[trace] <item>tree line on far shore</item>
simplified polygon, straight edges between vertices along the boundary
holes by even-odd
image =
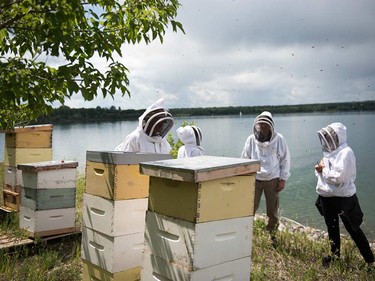
[[[244,106],[211,107],[185,108],[174,108],[170,109],[171,114],[176,117],[203,116],[208,116],[245,115],[255,115],[265,110],[269,111],[275,114],[305,113],[340,112],[352,112],[375,111],[375,100],[370,101],[345,102],[335,103],[323,103],[309,104],[287,105]],[[71,108],[67,106],[62,106],[53,110],[51,114],[39,118],[34,124],[41,124],[45,123],[58,124],[74,123],[97,122],[127,121],[135,120],[143,113],[145,109],[129,109],[123,110],[119,107],[112,106],[109,108],[103,108],[99,106],[95,108]]]

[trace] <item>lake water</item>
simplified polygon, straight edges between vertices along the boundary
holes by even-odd
[[[328,124],[334,122],[342,122],[348,127],[348,143],[353,149],[357,159],[357,193],[365,216],[362,227],[369,239],[375,239],[375,187],[373,177],[375,165],[375,155],[372,144],[375,139],[375,131],[373,130],[375,122],[375,113],[353,113],[331,114],[298,114],[274,115],[275,129],[286,137],[291,154],[291,176],[288,181],[286,188],[281,194],[281,203],[280,207],[281,215],[289,218],[308,226],[325,229],[323,218],[319,214],[314,205],[317,195],[315,191],[316,179],[313,168],[316,162],[321,159],[322,153],[316,131]],[[139,121],[120,121],[122,122],[88,124],[54,125],[53,132],[53,160],[74,160],[79,162],[79,170],[84,173],[87,150],[104,151],[109,151],[119,144],[127,134],[134,130]],[[193,122],[201,128],[203,133],[203,146],[207,155],[230,157],[240,157],[245,140],[251,132],[254,116],[227,116],[225,117],[199,117],[177,118],[171,132],[176,137],[175,131],[184,121]],[[0,147],[4,147],[4,134],[1,134]],[[4,151],[0,149],[0,161],[3,160]],[[260,211],[264,213],[264,198]]]

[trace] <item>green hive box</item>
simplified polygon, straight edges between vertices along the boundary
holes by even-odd
[[[75,202],[76,188],[69,188],[47,189],[41,189],[25,188],[21,188],[21,200],[20,204],[24,207],[31,209],[35,211],[42,210],[54,209],[67,208],[71,208],[75,207]]]

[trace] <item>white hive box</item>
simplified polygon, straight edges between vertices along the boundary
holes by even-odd
[[[251,256],[251,249],[253,222],[253,217],[247,217],[193,224],[193,223],[159,214],[148,211],[146,217],[145,246],[145,251],[149,252],[171,264],[175,264],[188,270],[195,270],[234,260]]]
[[[75,230],[75,208],[55,209],[48,210],[36,211],[26,208],[21,205],[20,208],[19,220],[19,224],[20,228],[25,230],[33,234],[41,236],[46,236],[56,234],[72,232]]]
[[[109,152],[103,151],[87,151],[86,156],[86,193],[114,200],[123,200],[130,199],[147,198],[148,196],[149,177],[139,173],[139,163],[164,159],[171,159],[171,155],[167,154],[139,153],[135,153],[116,151]]]
[[[119,272],[141,266],[142,254],[144,247],[144,232],[120,236],[112,237],[88,228],[83,226],[82,231],[82,243],[81,258],[111,273]]]
[[[23,186],[22,175],[22,171],[17,169],[16,167],[10,166],[4,166],[4,184],[10,187],[14,192],[17,185],[18,187]]]
[[[42,162],[38,162],[26,164],[22,164],[18,165],[18,169],[22,171],[23,187],[38,189],[63,188],[76,188],[76,167],[78,166],[78,162],[74,161],[44,161]]]
[[[136,233],[144,233],[145,223],[145,218],[148,202],[147,198],[124,200],[111,200],[97,196],[88,194],[84,194],[84,204],[82,218],[83,222],[83,226],[93,229],[109,236],[119,236]]]
[[[105,270],[100,267],[90,263],[86,260],[82,260],[83,268],[83,272],[82,281],[100,281],[98,280],[105,281],[139,281],[141,277],[140,278],[141,271],[141,267],[138,267],[130,269],[115,273],[111,273]]]
[[[250,273],[251,261],[249,257],[231,261],[206,268],[202,268],[192,271],[174,264],[168,262],[155,256],[146,253],[143,257],[143,267],[141,273],[141,280],[144,281],[168,280],[179,281],[225,281],[246,281],[250,280]]]

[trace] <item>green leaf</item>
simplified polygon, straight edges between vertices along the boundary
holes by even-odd
[[[0,30],[0,53],[2,57],[0,64],[0,122],[1,126],[10,127],[17,123],[28,122],[43,114],[48,113],[52,103],[57,102],[63,103],[74,94],[81,93],[85,100],[93,100],[100,92],[105,98],[109,93],[112,97],[117,93],[130,95],[129,89],[128,70],[123,64],[114,63],[117,59],[114,54],[122,55],[121,50],[124,43],[139,43],[143,41],[147,44],[158,38],[162,43],[167,25],[171,23],[173,31],[183,30],[181,24],[175,21],[180,4],[177,0],[163,1],[147,0],[137,1],[91,0],[86,3],[76,0],[53,0],[47,1],[31,0],[13,1],[11,5],[1,5]],[[95,66],[90,63],[94,57],[104,60],[102,65]],[[99,69],[107,69],[103,74]]]

